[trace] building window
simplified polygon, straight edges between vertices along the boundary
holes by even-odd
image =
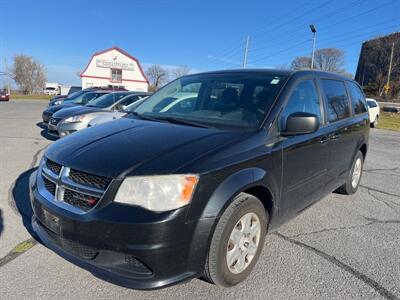
[[[122,70],[120,69],[111,69],[111,81],[114,82],[122,82]]]

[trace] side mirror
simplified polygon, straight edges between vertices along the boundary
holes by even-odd
[[[319,126],[319,120],[318,116],[310,113],[302,112],[297,112],[290,115],[289,116],[286,121],[286,126],[285,130],[281,132],[281,136],[289,136],[305,134],[312,133],[318,130]]]

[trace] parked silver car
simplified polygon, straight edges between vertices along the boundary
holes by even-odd
[[[88,127],[92,127],[98,125],[110,122],[121,118],[129,113],[134,111],[139,105],[145,101],[148,97],[145,97],[133,103],[126,107],[126,109],[119,111],[110,111],[92,119],[88,124]]]
[[[87,127],[88,124],[92,119],[112,111],[117,111],[125,109],[129,105],[149,95],[148,93],[140,92],[113,92],[90,101],[87,105],[78,107],[73,107],[59,111],[53,115],[49,123],[49,127],[53,123],[57,124],[55,129],[58,133],[59,137],[63,137],[67,135]],[[53,118],[56,122],[52,122]]]
[[[181,113],[190,109],[194,104],[196,100],[196,94],[189,92],[181,92],[183,93],[178,93],[172,97],[168,97],[163,100],[162,105],[165,105],[165,107],[160,106],[156,106],[153,110],[155,112],[166,112]],[[88,127],[91,127],[118,119],[122,118],[124,116],[128,113],[134,112],[137,107],[146,101],[147,97],[140,100],[129,105],[125,110],[109,112],[92,119],[88,124]]]

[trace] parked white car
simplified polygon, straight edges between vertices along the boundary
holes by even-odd
[[[377,127],[380,115],[380,110],[379,105],[377,101],[371,98],[366,98],[368,106],[370,121],[371,127]]]

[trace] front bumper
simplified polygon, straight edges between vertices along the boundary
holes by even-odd
[[[215,220],[211,218],[192,222],[186,222],[187,207],[171,212],[157,214],[133,207],[111,203],[100,208],[96,207],[84,214],[78,215],[64,209],[46,200],[38,191],[35,185],[35,179],[30,179],[30,193],[34,216],[32,220],[34,230],[46,246],[71,262],[90,271],[96,276],[110,282],[126,287],[138,289],[156,289],[194,278],[202,274],[208,247],[209,236]]]
[[[47,130],[48,134],[54,137],[57,137],[58,139],[59,136],[58,132],[57,125],[55,125],[48,123],[47,126]]]
[[[67,123],[61,122],[58,126],[57,128],[59,136],[62,137],[68,135],[85,128],[87,127],[87,124],[83,122],[77,122]]]

